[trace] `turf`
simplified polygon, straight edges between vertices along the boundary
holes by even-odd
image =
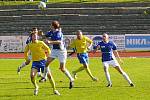
[[[110,67],[111,79],[112,77],[113,87],[111,88],[107,88],[106,85],[106,80],[104,75],[103,68],[101,63],[100,58],[91,58],[90,61],[90,68],[92,72],[95,76],[99,78],[99,82],[92,82],[90,78],[88,76],[85,71],[78,73],[78,77],[75,81],[75,86],[73,89],[69,89],[68,86],[69,81],[65,76],[59,69],[58,67],[59,65],[57,60],[52,63],[51,66],[51,70],[55,80],[57,88],[61,94],[61,96],[59,96],[53,95],[51,86],[49,82],[43,83],[39,83],[40,88],[38,96],[33,96],[33,87],[30,80],[29,75],[30,77],[30,68],[31,64],[22,70],[20,75],[17,75],[16,70],[19,65],[25,60],[21,59],[0,59],[0,100],[44,100],[48,99],[55,100],[149,100],[150,96],[150,62],[150,58],[124,58],[124,63],[121,67],[128,73],[130,77],[133,81],[135,83],[136,87],[130,87],[120,74],[114,69]],[[68,68],[70,72],[78,68],[80,65],[77,60],[78,59],[73,58],[69,58],[67,62],[67,68]],[[36,79],[39,80],[39,78]]]

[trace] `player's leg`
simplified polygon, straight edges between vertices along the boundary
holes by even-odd
[[[91,71],[87,63],[85,63],[83,64],[85,71],[86,69],[86,73],[90,76],[93,81],[98,81],[98,79],[92,75]]]
[[[37,69],[33,68],[31,70],[30,78],[31,76],[31,81],[35,89],[34,91],[34,95],[37,95],[38,94],[38,90],[39,88],[36,82],[35,75],[36,77]]]
[[[46,79],[47,73],[49,68],[48,68],[51,62],[57,57],[57,53],[56,50],[52,50],[51,53],[47,59],[47,61],[45,65],[45,68],[44,75],[43,79]]]
[[[103,61],[104,70],[106,78],[108,83],[107,87],[112,87],[112,84],[109,71],[109,65],[108,61],[104,62]]]
[[[42,77],[42,74],[45,74],[41,72],[41,71],[40,69],[37,73],[37,77]]]
[[[78,78],[76,77],[77,75],[77,73],[83,71],[85,69],[84,65],[80,67],[76,70],[72,72],[74,78]],[[82,62],[82,56],[81,58],[80,54],[77,54],[78,59],[81,64],[82,64],[83,60]]]
[[[80,72],[84,70],[84,67],[82,66],[77,69],[78,70],[72,71],[72,72],[74,80],[75,79],[77,78],[77,73]]]
[[[78,60],[79,60],[82,65],[83,63],[83,68],[86,70],[87,74],[91,77],[93,81],[97,81],[98,79],[93,76],[89,67],[89,66],[88,62],[89,64],[88,54],[87,53],[80,53],[82,54],[77,54]],[[82,67],[81,69],[78,70],[81,71],[82,71]]]
[[[67,53],[66,51],[61,51],[59,52],[58,53],[58,58],[60,62],[60,70],[68,77],[70,81],[70,85],[69,88],[71,89],[73,87],[74,83],[74,79],[71,75],[70,73],[65,66],[66,65]]]
[[[130,85],[131,86],[133,87],[134,85],[129,77],[126,72],[124,72],[120,66],[115,66],[117,67],[113,67],[121,74],[122,74],[125,79],[126,81],[127,79],[127,81]]]
[[[49,67],[47,67],[47,73],[46,71],[47,75],[47,76],[52,86],[54,94],[59,95],[61,94],[57,91],[59,90],[56,90],[55,83],[55,82],[49,69]],[[41,60],[40,62],[41,70],[42,74],[44,71],[46,62],[48,61],[44,60]]]
[[[17,73],[20,74],[21,69],[23,68],[30,63],[30,59],[28,59],[28,60],[22,63],[17,69]]]
[[[127,82],[131,85],[129,86],[134,86],[134,85],[129,77],[126,73],[127,72],[122,71],[124,70],[122,69],[117,61],[118,60],[112,60],[111,63],[112,67],[113,65],[115,69],[121,74],[122,74],[125,79],[126,81],[127,79]]]
[[[53,77],[49,69],[49,67],[47,71],[47,76],[52,86],[54,94],[59,95],[60,95],[60,94],[56,88],[55,82]]]
[[[40,79],[39,82],[43,82],[46,81],[48,70],[49,72],[49,64],[56,58],[48,57],[46,62],[44,70],[44,74],[42,78],[41,77],[41,81]]]
[[[65,66],[65,63],[63,62],[64,63],[60,62],[60,70],[68,77],[70,81],[69,88],[71,89],[73,87],[74,83],[74,79],[71,75],[70,73]]]

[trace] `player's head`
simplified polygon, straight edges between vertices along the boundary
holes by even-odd
[[[83,35],[81,30],[77,30],[76,35],[77,35],[77,39],[82,39],[82,37]]]
[[[32,43],[33,42],[35,41],[38,40],[38,34],[37,33],[32,33],[31,36]]]
[[[34,41],[38,39],[38,29],[39,28],[36,27],[32,28],[31,33],[31,40]]]
[[[59,29],[60,27],[60,23],[57,21],[53,21],[51,25],[53,29]]]
[[[102,39],[104,42],[108,42],[109,41],[109,37],[107,33],[105,33],[102,35]]]
[[[39,30],[38,33],[39,37],[40,36],[44,35],[43,31],[41,30]]]
[[[31,30],[31,34],[34,33],[38,34],[38,28],[37,27],[33,27]]]

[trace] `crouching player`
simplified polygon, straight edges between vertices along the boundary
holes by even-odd
[[[31,42],[27,45],[26,45],[24,53],[25,56],[25,60],[28,60],[28,52],[30,51],[32,55],[32,65],[30,77],[31,77],[31,81],[33,84],[35,88],[34,93],[35,96],[36,94],[37,96],[39,87],[36,82],[35,77],[38,71],[41,69],[44,71],[44,69],[46,61],[46,55],[45,51],[46,52],[49,54],[50,54],[50,50],[48,46],[42,41],[37,40],[38,37],[37,32],[33,32],[31,35]],[[53,88],[54,94],[59,95],[61,94],[56,90],[55,85],[54,79],[53,78],[49,70],[48,72],[48,76],[50,80],[50,84],[51,83]]]

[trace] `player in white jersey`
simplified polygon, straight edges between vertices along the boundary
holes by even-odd
[[[52,30],[48,32],[45,36],[49,39],[47,42],[47,43],[52,45],[51,54],[47,59],[46,67],[48,68],[48,65],[52,63],[52,62],[55,58],[59,58],[58,59],[60,63],[60,70],[68,77],[70,81],[69,88],[71,89],[73,87],[74,79],[69,72],[65,66],[67,57],[67,51],[64,45],[63,38],[63,34],[61,30],[60,29],[60,25],[58,21],[53,21],[51,25],[52,26]],[[45,71],[45,74],[44,77],[40,80],[43,81],[45,80],[46,72],[47,74],[48,75],[47,71]]]
[[[117,61],[113,53],[114,51],[115,53],[119,59],[122,64],[122,60],[120,58],[119,54],[118,54],[116,46],[114,42],[110,41],[109,42],[109,38],[108,34],[104,33],[102,37],[102,41],[100,41],[96,47],[97,48],[93,51],[96,52],[100,47],[100,49],[102,53],[102,61],[104,68],[105,76],[106,74],[106,78],[108,82],[107,88],[108,87],[112,87],[112,83],[110,77],[110,75],[108,69],[109,69],[109,65],[113,66],[119,73],[123,75],[123,76],[127,81],[130,85],[130,86],[134,87],[134,85],[127,74],[126,74],[120,66],[120,65]]]

